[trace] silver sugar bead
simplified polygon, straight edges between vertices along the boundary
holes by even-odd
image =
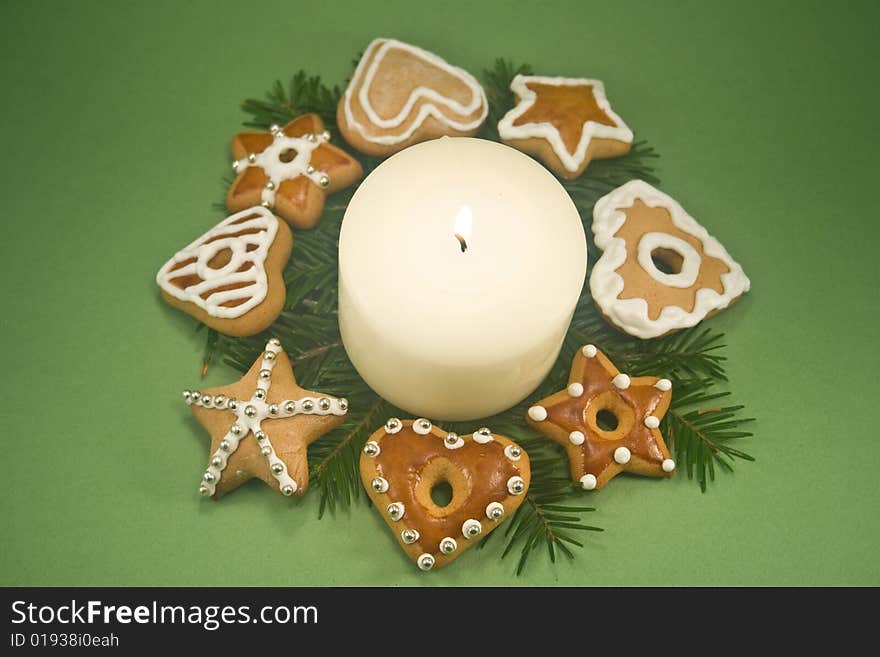
[[[256,416],[257,414],[257,410],[254,406],[250,405],[249,405],[244,408],[244,413],[247,417],[252,418]]]
[[[284,406],[284,411],[287,413],[291,414],[295,412],[295,402],[291,401],[288,401]]]
[[[427,430],[431,428],[431,422],[425,419],[423,419],[419,421],[419,425],[422,429]]]
[[[325,130],[321,135],[322,139],[325,141],[330,141],[331,137],[330,132]]]
[[[284,470],[285,469],[283,464],[279,462],[277,462],[272,464],[271,469],[272,473],[276,475],[281,474]]]
[[[418,540],[420,535],[418,531],[413,529],[406,529],[401,532],[401,538],[404,543],[408,545],[413,543]]]
[[[302,406],[304,411],[306,412],[310,412],[314,410],[314,402],[311,400],[305,400]]]
[[[279,125],[275,124],[272,124],[269,129],[272,133],[276,133],[280,131],[280,129]]]
[[[387,506],[386,512],[392,520],[396,521],[403,517],[405,510],[403,504],[398,502],[395,502]]]
[[[230,444],[227,440],[223,439],[219,444],[219,449],[223,451],[228,451],[230,448]]]
[[[240,435],[242,431],[242,429],[239,425],[235,424],[233,424],[230,428],[230,433],[231,433],[236,436]]]
[[[268,445],[266,445],[261,448],[261,452],[263,456],[269,456],[272,452],[272,448]]]
[[[417,563],[419,568],[424,571],[429,571],[434,566],[435,562],[434,558],[431,554],[425,553],[418,558]]]
[[[247,155],[247,159],[249,163],[255,163],[256,161],[256,155],[252,153],[251,153]]]
[[[268,201],[262,201],[261,204],[261,206],[267,209],[271,208],[271,203]]]
[[[267,434],[262,431],[256,431],[255,436],[256,440],[260,441],[267,440],[268,438]]]
[[[219,394],[214,397],[214,405],[217,407],[223,407],[226,403],[226,397],[223,395]]]
[[[194,403],[198,402],[202,394],[198,391],[192,390],[194,391],[190,391],[190,396],[193,403]]]
[[[311,175],[311,174],[315,173],[316,170],[314,166],[310,164],[307,167],[306,172]]]
[[[363,449],[364,453],[370,457],[376,457],[381,451],[379,446],[377,442],[373,441],[368,441],[365,445]]]
[[[278,414],[279,410],[279,406],[276,404],[270,404],[268,408],[268,413],[273,416]]]
[[[214,456],[216,457],[213,457],[211,462],[213,466],[218,468],[222,466],[223,462],[222,458],[218,456]]]
[[[271,345],[276,347],[280,347],[281,343],[280,342],[277,338],[272,338],[267,342]]]
[[[231,410],[236,410],[238,406],[238,402],[235,398],[230,398],[227,403],[227,408]]]
[[[385,428],[387,432],[391,433],[395,432],[400,429],[401,423],[399,419],[395,418],[390,418],[386,423]]]
[[[289,484],[285,485],[281,488],[282,493],[286,496],[290,496],[295,492],[293,486]]]
[[[208,470],[203,476],[204,481],[210,483],[211,483],[215,480],[215,476],[210,472]]]
[[[265,380],[269,379],[271,376],[271,371],[267,369],[262,369],[259,373],[259,378]]]
[[[490,429],[486,427],[481,427],[477,432],[479,435],[484,436],[489,436],[491,435],[491,431]]]
[[[210,395],[203,395],[201,398],[202,405],[207,407],[211,406],[213,401],[213,397]]]
[[[270,191],[275,189],[275,184],[272,180],[268,180],[265,186],[267,190],[271,190]]]
[[[497,502],[493,502],[487,505],[486,512],[486,517],[494,521],[501,519],[504,515],[505,511],[503,505]]]
[[[521,494],[525,490],[525,485],[524,480],[518,476],[514,476],[509,479],[507,485],[508,489],[511,494],[517,495]]]
[[[184,400],[188,402],[190,401],[191,395],[189,390],[183,390],[181,394]]]
[[[232,164],[232,169],[237,172],[239,168],[239,162],[237,161],[233,161]]]
[[[447,433],[447,435],[445,440],[447,444],[451,445],[455,445],[459,439],[459,435],[453,432]]]
[[[389,486],[388,481],[381,477],[376,477],[371,481],[371,486],[374,491],[378,493],[383,493],[387,491]]]
[[[338,406],[340,410],[345,411],[348,409],[348,403],[347,399],[343,398],[342,398],[338,400]]]
[[[202,485],[201,484],[198,490],[199,494],[203,496],[207,496],[209,494],[209,490],[206,486]]]
[[[265,399],[267,394],[265,389],[259,388],[255,391],[254,395],[257,399],[261,400]]]
[[[318,403],[319,407],[322,411],[326,411],[330,410],[332,404],[331,403],[330,399],[326,398],[321,398]]]
[[[313,143],[317,141],[317,137],[314,133],[310,133],[306,135],[306,137],[309,142],[313,142]]]
[[[323,175],[319,178],[319,182],[320,186],[325,188],[329,186],[330,182],[329,176]]]
[[[440,552],[444,554],[450,554],[457,549],[457,543],[454,538],[448,537],[444,537],[441,541],[439,545]]]
[[[470,539],[480,535],[482,531],[482,527],[479,521],[472,519],[468,519],[463,523],[462,530],[463,535],[467,538]]]
[[[268,350],[264,352],[263,356],[264,360],[270,361],[274,361],[276,356],[274,351],[270,351]]]

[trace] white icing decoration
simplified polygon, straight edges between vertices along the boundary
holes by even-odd
[[[311,140],[308,135],[297,137],[288,137],[281,129],[273,131],[273,142],[259,153],[255,154],[253,163],[247,156],[234,162],[233,167],[235,171],[240,172],[249,167],[260,167],[268,178],[272,186],[264,186],[261,195],[261,201],[274,208],[277,189],[283,181],[294,179],[302,175],[307,177],[319,187],[326,187],[329,181],[329,176],[311,165],[313,151],[329,138],[327,133],[317,136],[313,135]],[[279,157],[290,149],[296,150],[296,156],[288,162],[284,162]]]
[[[480,444],[485,444],[494,441],[494,438],[491,433],[487,431],[485,435],[480,433],[479,431],[472,434],[474,441]]]
[[[228,449],[220,448],[212,454],[207,472],[212,476],[211,481],[204,480],[202,485],[206,488],[205,495],[213,495],[231,456],[237,449],[241,441],[251,433],[255,436],[265,434],[261,426],[262,421],[302,414],[325,415],[345,415],[347,411],[347,404],[346,400],[327,397],[305,397],[294,402],[295,407],[291,412],[284,409],[292,400],[278,402],[279,412],[274,415],[270,414],[267,393],[271,386],[271,373],[281,348],[277,341],[269,341],[266,345],[260,369],[269,371],[269,377],[258,379],[258,386],[250,399],[246,401],[238,400],[234,409],[228,407],[229,400],[218,406],[213,397],[206,405],[201,395],[189,399],[186,403],[216,410],[224,410],[233,413],[236,418],[222,441],[228,445]],[[279,489],[283,491],[286,486],[291,486],[291,494],[297,490],[298,484],[287,472],[287,466],[276,453],[270,439],[267,435],[263,440],[258,441],[262,453],[268,461],[270,471],[278,483]],[[328,399],[330,403],[329,409],[320,409],[320,399]],[[304,402],[311,400],[313,407],[310,411],[305,410]],[[214,465],[215,458],[219,461],[219,465]],[[273,466],[280,471],[274,473]],[[265,358],[268,353],[271,357]]]
[[[528,410],[528,414],[531,419],[535,421],[544,421],[548,416],[547,410],[543,406],[537,405],[529,408]]]
[[[672,459],[665,459],[662,463],[662,468],[664,472],[669,473],[675,470],[676,464]]]
[[[654,384],[656,388],[664,392],[668,392],[672,388],[672,384],[669,379],[661,378]]]
[[[596,244],[603,252],[593,269],[590,278],[590,292],[602,312],[627,333],[640,338],[653,338],[673,330],[694,326],[710,312],[726,308],[737,298],[750,289],[750,282],[739,264],[733,260],[724,247],[712,236],[672,198],[642,180],[632,180],[598,200],[594,207],[592,228]],[[701,288],[696,292],[693,310],[689,312],[678,306],[671,305],[663,308],[657,320],[649,319],[647,302],[642,298],[617,299],[624,288],[623,277],[616,271],[628,257],[626,240],[614,236],[626,220],[625,210],[631,207],[637,198],[650,207],[663,207],[669,211],[673,224],[679,229],[700,239],[705,255],[721,260],[730,270],[720,276],[723,289],[722,295],[709,288]]]
[[[498,122],[498,131],[501,138],[507,141],[521,139],[542,138],[548,142],[566,170],[576,172],[582,165],[592,138],[609,139],[631,144],[634,136],[631,130],[611,108],[605,93],[604,85],[601,81],[592,79],[516,75],[510,84],[510,88],[521,101]],[[537,94],[528,87],[528,83],[562,86],[590,86],[597,105],[616,125],[610,126],[588,120],[584,122],[580,138],[574,152],[569,152],[559,131],[552,123],[545,122],[514,125],[515,121],[534,105]]]
[[[597,485],[597,480],[594,474],[584,474],[580,479],[581,484],[583,489],[588,490],[594,490]]]
[[[256,206],[228,217],[173,256],[158,272],[156,281],[162,290],[177,299],[195,304],[213,317],[232,319],[240,317],[263,301],[268,293],[268,281],[265,269],[265,259],[278,231],[278,219],[264,207]],[[207,265],[213,257],[226,249],[232,254],[229,262],[218,270]],[[172,280],[195,274],[203,280],[199,283],[183,288],[173,284]],[[225,286],[247,283],[247,285],[233,289],[212,292],[205,300],[201,295]],[[233,237],[237,232],[259,228],[259,232]],[[238,299],[247,299],[243,303],[230,307],[222,304]],[[172,269],[180,263],[192,259],[196,261],[176,269]],[[247,263],[251,263],[251,267],[244,271],[237,271]],[[244,222],[235,223],[246,217],[251,217]],[[256,246],[255,250],[248,251],[248,246]]]
[[[570,384],[567,388],[568,396],[575,397],[579,397],[583,394],[584,390],[582,383],[575,382]]]
[[[504,514],[504,508],[502,504],[498,502],[492,502],[487,505],[486,510],[486,517],[491,520],[496,521],[500,520]],[[494,516],[500,511],[500,515],[497,517]]]
[[[593,344],[583,346],[582,351],[583,355],[588,358],[594,358],[598,352],[597,348]]]
[[[701,258],[695,248],[681,238],[662,232],[648,232],[643,235],[639,241],[637,249],[639,263],[650,276],[660,283],[671,287],[688,288],[695,283],[700,271]],[[676,274],[671,274],[660,271],[656,266],[652,258],[652,253],[657,249],[674,250],[682,259],[681,270]]]
[[[572,431],[569,435],[569,439],[572,444],[577,446],[582,445],[585,441],[585,436],[583,432],[579,431]]]
[[[650,415],[645,418],[644,423],[646,427],[651,429],[655,429],[659,427],[660,421],[656,416]]]
[[[504,453],[507,458],[512,461],[518,461],[521,459],[522,451],[520,450],[519,454],[515,454],[514,451],[517,447],[516,445],[510,444],[504,448]]]
[[[614,452],[614,460],[619,464],[625,464],[629,462],[631,458],[631,453],[629,449],[625,447],[618,447]]]
[[[630,377],[627,374],[621,373],[616,375],[612,380],[613,385],[619,389],[626,389],[630,387],[631,381]]]
[[[451,129],[460,132],[469,132],[478,128],[487,117],[488,107],[485,92],[474,77],[462,69],[452,66],[436,55],[417,47],[392,39],[379,38],[370,43],[360,61],[344,94],[343,106],[347,123],[366,140],[374,144],[391,145],[403,142],[410,138],[429,116]],[[471,92],[471,99],[466,106],[451,98],[442,95],[435,90],[421,85],[412,90],[404,106],[396,116],[387,118],[380,117],[369,100],[369,91],[381,61],[391,49],[403,50],[451,74],[467,86]],[[417,101],[422,97],[430,100],[421,105],[416,119],[407,129],[397,134],[385,135],[374,135],[356,120],[351,108],[352,92],[361,82],[362,77],[363,81],[357,96],[357,101],[373,125],[379,128],[388,129],[399,127],[410,115]],[[444,115],[440,107],[445,107],[462,116],[462,120],[455,120]],[[470,121],[463,120],[479,108],[483,108],[477,118]]]
[[[432,428],[432,424],[427,419],[421,418],[415,421],[412,426],[415,433],[422,435],[426,435],[431,432]]]

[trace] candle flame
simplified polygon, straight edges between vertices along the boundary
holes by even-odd
[[[469,206],[466,205],[461,207],[456,216],[454,227],[454,232],[465,239],[470,237],[472,225],[472,212]]]
[[[462,206],[456,216],[454,227],[454,236],[459,241],[462,253],[466,252],[467,248],[467,241],[470,237],[472,225],[472,212],[469,206]]]

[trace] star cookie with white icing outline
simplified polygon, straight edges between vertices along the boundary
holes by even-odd
[[[202,391],[184,391],[183,396],[197,421],[207,430],[211,437],[211,457],[199,488],[200,494],[217,499],[253,478],[259,478],[285,496],[304,494],[309,484],[307,446],[343,422],[349,406],[345,399],[303,389],[298,385],[289,359],[278,340],[271,338],[262,354],[244,376],[235,383]]]
[[[305,114],[292,120],[283,127],[272,126],[268,132],[241,132],[232,139],[233,168],[237,175],[227,193],[226,203],[231,212],[260,204],[274,211],[294,227],[302,229],[312,228],[317,222],[323,210],[326,196],[350,186],[362,178],[363,170],[357,159],[329,143],[330,137],[320,117],[315,114]]]
[[[403,550],[423,572],[445,566],[480,541],[514,513],[524,500],[530,481],[530,460],[525,450],[509,439],[484,428],[466,436],[444,431],[426,419],[406,420],[392,418],[370,436],[363,449],[360,460],[360,475],[365,488],[376,509],[383,517]],[[435,485],[446,482],[453,493],[448,505],[440,506],[431,498]]]
[[[721,243],[713,237],[671,197],[641,180],[632,180],[599,199],[594,206],[592,229],[597,247],[603,251],[593,268],[590,277],[591,296],[604,317],[611,323],[627,333],[643,339],[657,337],[692,326],[735,303],[750,287],[750,281],[739,264],[729,254]],[[657,262],[665,264],[668,272],[658,269]]]
[[[518,102],[498,123],[498,132],[503,142],[526,153],[537,157],[558,176],[570,180],[580,177],[592,159],[602,159],[622,156],[629,152],[634,137],[632,131],[610,107],[602,81],[592,79],[517,75],[511,82],[510,88],[516,95]]]
[[[569,458],[572,480],[581,482],[583,488],[588,490],[599,489],[620,472],[627,472],[654,477],[671,477],[676,468],[658,427],[670,404],[672,383],[667,379],[652,377],[631,377],[620,372],[608,358],[593,345],[585,345],[574,357],[567,388],[539,401],[528,409],[526,416],[528,424],[564,447]]]

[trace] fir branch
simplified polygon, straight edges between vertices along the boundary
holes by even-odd
[[[696,479],[702,491],[706,491],[708,481],[714,481],[716,464],[728,472],[732,472],[734,459],[754,461],[752,456],[730,445],[729,441],[752,436],[752,432],[741,430],[742,425],[753,422],[755,418],[738,416],[744,405],[718,406],[716,402],[729,396],[730,392],[716,392],[712,380],[690,380],[676,384],[671,404],[661,426],[669,449],[674,452],[679,469],[684,465],[689,479]]]
[[[336,108],[342,93],[338,86],[328,87],[322,82],[320,76],[309,76],[305,71],[301,70],[292,76],[287,86],[276,81],[264,100],[246,99],[240,108],[252,117],[244,125],[265,130],[272,125],[283,125],[299,115],[310,113],[317,113],[328,127],[336,127]]]

